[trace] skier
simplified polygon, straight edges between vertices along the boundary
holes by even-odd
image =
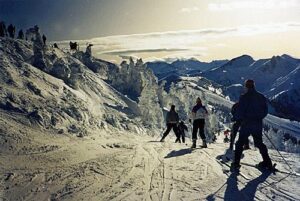
[[[177,138],[176,141],[178,138],[178,129],[177,124],[178,126],[179,118],[178,114],[175,110],[175,105],[172,105],[170,111],[168,112],[166,117],[167,129],[164,133],[162,138],[161,138],[160,142],[163,142],[165,138],[169,133],[171,130],[172,128]]]
[[[53,47],[53,48],[57,48],[58,49],[59,48],[56,42],[55,44],[54,42]]]
[[[88,47],[87,45],[85,54],[87,57],[91,57],[92,55],[92,51],[91,46],[92,48],[93,44],[88,44]]]
[[[46,45],[46,41],[47,39],[45,35],[43,34],[42,38],[44,46]]]
[[[11,24],[10,24],[7,29],[8,33],[9,33],[9,37],[14,38],[15,34],[15,27]]]
[[[206,141],[206,137],[204,133],[205,119],[206,115],[208,115],[208,112],[206,108],[202,104],[202,102],[200,98],[198,97],[196,101],[196,105],[193,108],[191,114],[191,118],[189,121],[191,122],[193,119],[193,126],[192,137],[193,143],[191,148],[196,148],[197,134],[199,129],[199,133],[203,143],[202,146],[204,148],[208,147],[207,146]]]
[[[238,141],[236,142],[235,159],[231,166],[231,171],[238,171],[240,167],[240,161],[243,150],[243,145],[247,143],[247,139],[251,134],[253,137],[255,146],[258,148],[263,159],[264,160],[257,165],[260,168],[265,168],[270,170],[274,169],[273,168],[272,162],[269,156],[267,147],[263,142],[262,136],[263,122],[262,120],[267,116],[268,112],[267,100],[261,93],[257,92],[255,88],[255,84],[253,80],[246,80],[245,85],[246,93],[241,96],[239,100],[239,104],[237,108],[236,115],[236,120],[241,121],[241,125],[239,137]]]
[[[233,144],[234,144],[237,133],[241,125],[241,121],[237,120],[236,118],[236,114],[237,108],[239,104],[238,102],[234,104],[231,109],[232,119],[233,122],[234,120],[234,123],[232,127],[232,132],[230,134],[230,150],[233,150]],[[245,150],[250,149],[248,137],[247,140],[243,148]]]
[[[22,28],[18,33],[18,37],[16,38],[20,39],[24,39],[24,34],[22,30]]]
[[[230,133],[230,132],[227,128],[224,132],[224,137],[225,135],[224,142],[224,143],[228,143],[230,141],[228,137]]]
[[[185,125],[183,121],[182,120],[179,124],[178,129],[178,139],[177,137],[176,141],[178,140],[180,143],[180,136],[181,138],[183,143],[185,143],[185,131],[188,131],[188,129],[186,125]]]
[[[0,21],[0,37],[6,37],[7,36],[7,32],[5,22],[4,21]]]

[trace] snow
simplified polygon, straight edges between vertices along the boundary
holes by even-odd
[[[1,39],[0,44],[0,90],[0,200],[28,200],[32,201],[49,200],[183,200],[300,200],[299,185],[300,164],[299,149],[288,142],[282,143],[281,135],[286,132],[298,138],[300,131],[300,124],[270,115],[264,121],[270,128],[268,134],[280,147],[281,153],[293,170],[293,174],[287,174],[290,170],[278,153],[268,143],[270,156],[280,170],[276,175],[263,173],[250,166],[262,161],[258,151],[251,143],[251,149],[244,152],[241,170],[249,179],[224,172],[225,166],[219,163],[216,159],[228,152],[228,144],[223,143],[222,129],[230,128],[230,118],[229,111],[233,103],[221,95],[223,87],[203,77],[189,77],[181,76],[179,81],[171,85],[168,93],[158,84],[152,72],[147,69],[141,60],[118,66],[93,58],[85,58],[84,53],[72,54],[48,47],[34,51],[34,43],[20,40]],[[175,104],[181,118],[187,121],[187,114],[195,103],[196,97],[200,97],[209,110],[209,115],[206,120],[206,135],[210,143],[212,136],[217,135],[217,142],[208,144],[208,149],[191,149],[191,126],[188,122],[187,144],[175,144],[174,134],[171,132],[164,143],[158,142],[163,132],[163,118],[171,103]],[[243,63],[252,63],[253,59],[245,55],[238,59]],[[39,59],[47,68],[32,64],[32,58]],[[57,66],[66,76],[52,72]],[[131,94],[124,94],[131,89],[136,91],[135,97]],[[274,129],[279,130],[275,135]],[[242,87],[234,84],[233,87]]]
[[[222,166],[215,160],[218,156],[223,155],[229,145],[222,143],[222,137],[218,135],[219,141],[215,144],[209,144],[209,149],[189,149],[190,141],[188,139],[188,146],[184,144],[174,144],[175,137],[167,137],[166,143],[159,143],[155,138],[123,132],[100,133],[94,132],[94,134],[79,141],[73,137],[33,133],[31,137],[37,137],[41,143],[50,145],[55,148],[47,151],[31,150],[36,154],[6,155],[1,155],[1,160],[6,162],[0,166],[2,172],[13,171],[13,176],[7,178],[5,186],[9,186],[4,195],[11,200],[25,199],[30,200],[107,200],[237,200],[299,200],[299,177],[282,173],[274,175],[263,174],[255,168],[245,165],[240,170],[251,180],[247,180],[240,176],[228,176],[222,172]],[[241,163],[254,165],[261,160],[258,151],[253,148],[245,152]],[[299,155],[282,152],[294,169],[299,173]],[[270,154],[280,170],[290,172],[276,151],[271,150]],[[34,142],[32,148],[38,145]]]
[[[300,139],[300,123],[296,121],[292,121],[287,119],[277,117],[272,115],[268,115],[265,120],[268,124],[272,124],[271,125],[293,134],[299,137]]]

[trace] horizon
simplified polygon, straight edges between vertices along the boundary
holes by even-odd
[[[188,30],[176,32],[155,32],[143,34],[117,35],[100,37],[83,40],[75,40],[52,41],[52,43],[56,42],[63,48],[69,48],[69,41],[78,42],[80,45],[80,50],[85,51],[86,44],[93,43],[92,51],[94,56],[100,59],[106,60],[118,64],[124,60],[128,60],[131,56],[135,60],[139,58],[142,58],[144,62],[150,62],[161,61],[169,63],[178,60],[184,60],[195,59],[202,62],[209,62],[221,60],[230,60],[245,55],[252,57],[255,61],[262,59],[269,59],[275,56],[280,56],[287,55],[296,59],[300,59],[300,50],[298,54],[288,51],[287,52],[281,51],[263,55],[258,55],[254,53],[250,51],[237,52],[236,54],[232,54],[222,57],[208,57],[206,58],[202,57],[193,50],[179,46],[166,42],[164,39],[170,35],[174,35],[177,37],[185,38],[183,35],[188,33],[189,37],[193,37],[192,34],[195,33],[208,32],[212,35],[220,32],[222,33],[228,30],[236,30],[233,28],[229,28],[225,29],[196,30]],[[151,42],[145,43],[141,43],[141,40],[145,40],[148,38],[149,41],[159,39],[156,43],[158,47],[151,48]],[[179,56],[172,54],[168,54],[171,52],[192,52],[192,55]],[[155,57],[154,55],[160,54],[165,53],[160,57]],[[258,29],[253,31],[255,35],[255,32],[262,32]],[[165,43],[164,47],[159,43]],[[276,26],[281,26],[279,25],[272,25],[269,27]],[[150,48],[146,45],[150,44]],[[201,46],[197,49],[201,50]],[[238,30],[236,34],[237,36],[239,31]],[[293,44],[297,45],[299,44],[295,43]],[[117,48],[114,46],[120,46]],[[300,29],[300,22],[299,27]]]
[[[269,0],[265,1],[255,0],[227,0],[222,2],[215,0],[188,0],[184,2],[179,0],[152,1],[144,0],[137,2],[133,0],[124,1],[120,0],[105,1],[89,0],[63,0],[59,1],[39,0],[0,0],[0,20],[4,20],[8,24],[13,23],[19,29],[29,28],[36,24],[40,26],[42,32],[48,37],[48,41],[58,41],[64,48],[69,46],[64,45],[65,41],[81,41],[81,50],[85,50],[86,43],[94,43],[93,54],[98,58],[117,63],[129,57],[141,58],[145,61],[192,58],[207,62],[222,59],[231,59],[246,54],[256,59],[263,58],[269,58],[275,55],[289,54],[296,58],[300,57],[300,43],[298,39],[300,32],[300,1],[294,0]]]

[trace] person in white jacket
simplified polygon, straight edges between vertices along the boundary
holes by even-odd
[[[203,143],[202,146],[202,148],[207,148],[206,139],[206,137],[204,131],[205,122],[205,118],[208,114],[208,112],[206,108],[202,104],[202,102],[200,98],[198,96],[196,103],[191,112],[190,118],[190,122],[194,121],[193,122],[193,126],[192,139],[193,143],[191,148],[196,148],[197,136],[198,131]]]

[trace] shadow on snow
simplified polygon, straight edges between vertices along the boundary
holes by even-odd
[[[166,156],[163,158],[169,158],[181,156],[192,153],[192,150],[190,148],[186,148],[184,149],[178,150],[174,150],[172,151]]]
[[[250,201],[255,200],[255,196],[257,189],[257,187],[267,179],[271,174],[271,172],[263,172],[260,176],[250,181],[240,190],[238,187],[238,182],[237,175],[236,173],[232,173],[228,178],[226,182],[214,193],[210,195],[205,199],[208,201],[214,201],[216,196],[217,197],[222,198],[219,196],[217,196],[218,191],[224,186],[226,185],[226,189],[224,195],[224,201],[232,201],[241,200]]]

